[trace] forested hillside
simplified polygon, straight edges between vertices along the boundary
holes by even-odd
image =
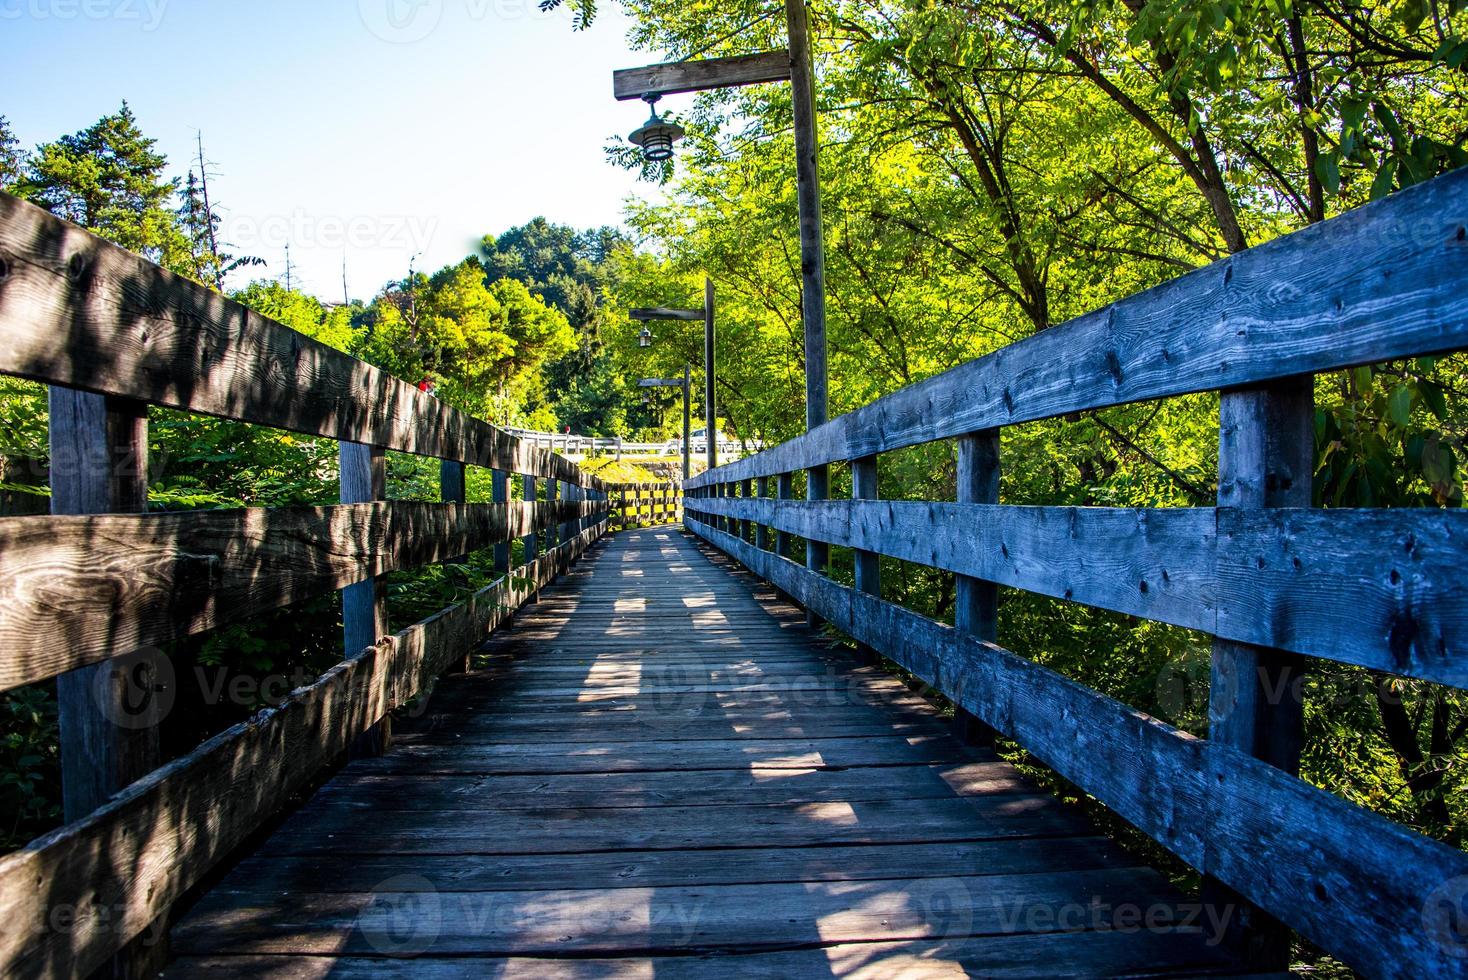
[[[811,9],[818,64],[833,415],[1130,294],[1468,162],[1468,2],[1412,0],[930,0],[892,4],[818,0]],[[804,421],[799,257],[789,89],[770,84],[684,98],[680,118],[690,134],[672,161],[647,165],[627,142],[610,139],[610,164],[638,168],[665,193],[627,203],[626,229],[578,230],[541,221],[487,233],[479,252],[434,273],[411,271],[366,302],[340,307],[287,288],[217,238],[219,202],[207,199],[202,174],[163,160],[125,105],[88,128],[27,152],[0,122],[0,182],[8,189],[313,336],[438,390],[440,397],[497,423],[654,440],[674,434],[674,394],[643,402],[637,379],[674,376],[702,361],[701,324],[655,324],[653,346],[641,349],[629,307],[701,305],[704,275],[719,288],[719,416],[728,435],[774,443],[799,433]],[[1468,700],[1452,689],[1341,666],[1323,667],[1309,678],[1306,778],[1460,847],[1468,840]],[[1317,379],[1315,503],[1327,507],[1462,507],[1468,423],[1468,361],[1458,356],[1378,365]],[[1163,506],[1211,505],[1216,495],[1218,396],[1205,395],[1095,412],[1005,430],[1002,498],[1010,503]],[[1026,594],[1002,595],[1000,643],[1185,729],[1206,735],[1209,637]],[[155,505],[164,508],[333,501],[334,445],[155,411]],[[739,54],[784,46],[783,5],[745,0],[706,4],[626,0],[649,61]],[[43,689],[10,694],[1,786],[13,844],[54,818],[54,711]],[[26,385],[6,381],[0,397],[0,487],[10,508],[45,507],[45,398]],[[258,673],[324,665],[334,657],[334,610],[315,604],[316,632],[230,631],[175,655]],[[952,450],[944,444],[883,457],[880,492],[885,498],[954,499]],[[951,615],[952,576],[891,561],[882,576],[894,599],[942,619]],[[432,495],[436,473],[394,456],[394,493]],[[424,609],[462,581],[403,581],[395,602]],[[576,0],[581,28],[599,30],[593,0]],[[836,473],[833,495],[850,493],[849,475]]]

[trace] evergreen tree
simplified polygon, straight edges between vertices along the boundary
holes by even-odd
[[[116,114],[106,116],[85,130],[41,146],[29,163],[24,184],[26,196],[49,210],[135,252],[170,264],[188,250],[171,205],[178,181],[164,178],[167,158],[155,150],[156,141],[144,135],[126,101]]]
[[[26,157],[5,116],[0,115],[0,190],[14,192],[24,173]]]

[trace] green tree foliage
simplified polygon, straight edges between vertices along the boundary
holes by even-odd
[[[574,350],[575,336],[564,314],[540,301],[519,281],[501,278],[487,283],[483,265],[473,256],[430,277],[418,273],[388,288],[369,309],[364,337],[356,353],[407,380],[431,379],[437,384],[439,397],[471,413],[506,423],[521,419],[526,406],[544,401],[541,366]]]
[[[167,157],[155,150],[156,141],[144,135],[126,101],[116,113],[75,134],[41,145],[31,159],[21,189],[24,197],[124,247],[169,265],[187,248],[172,205],[178,180],[166,178]]]
[[[19,183],[25,171],[26,155],[18,139],[14,134],[6,117],[0,114],[0,190],[13,191]]]

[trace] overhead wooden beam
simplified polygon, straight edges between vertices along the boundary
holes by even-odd
[[[670,320],[681,321],[702,321],[705,317],[704,309],[690,310],[663,308],[640,308],[631,310],[629,314],[632,320],[645,322],[650,321]]]
[[[617,100],[631,100],[645,97],[786,80],[792,75],[789,52],[783,49],[748,55],[693,61],[664,63],[614,72],[614,95]]]

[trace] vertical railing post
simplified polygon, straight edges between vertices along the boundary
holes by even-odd
[[[1000,432],[993,428],[957,438],[956,497],[958,503],[997,504],[1000,498]],[[997,635],[997,587],[994,583],[962,575],[955,575],[955,628],[983,640],[993,642]],[[993,742],[995,732],[965,709],[955,704],[954,726],[960,737],[972,742],[988,744]]]
[[[510,473],[496,468],[492,473],[492,503],[505,504],[508,515],[510,496]],[[510,542],[507,532],[506,540],[493,546],[494,573],[499,576],[504,576],[510,571],[511,563]],[[509,524],[507,515],[507,531]]]
[[[463,504],[467,501],[466,478],[466,466],[462,462],[444,459],[440,461],[440,497],[442,502]],[[444,671],[448,674],[465,673],[471,669],[471,653],[467,650],[462,658],[455,658]],[[467,556],[457,556],[450,561],[463,562]]]
[[[534,516],[536,508],[538,490],[536,477],[529,474],[523,474],[521,480],[521,490],[522,502]],[[538,557],[538,534],[532,525],[531,531],[522,538],[523,559],[522,564],[528,566],[532,565]],[[528,601],[533,602],[537,601],[538,596],[532,595]]]
[[[1302,376],[1255,388],[1221,394],[1218,506],[1243,509],[1311,507],[1314,464],[1313,427],[1313,377]],[[1303,740],[1302,658],[1284,651],[1214,639],[1209,692],[1209,740],[1224,744],[1293,774],[1298,774]],[[1214,878],[1204,878],[1203,898],[1221,913],[1232,909],[1228,928],[1227,941],[1251,969],[1285,970],[1290,962],[1290,931],[1267,913],[1251,905]]]
[[[161,765],[158,724],[166,707],[172,665],[159,650],[138,650],[57,676],[57,690],[63,817],[68,824],[82,819],[106,803],[111,797]],[[147,508],[148,420],[146,403],[54,387],[49,390],[49,439],[51,466],[51,513],[59,515],[143,513]],[[121,949],[104,971],[119,977],[154,976],[167,961],[166,914],[134,940]]]
[[[763,551],[768,551],[770,546],[769,535],[769,526],[763,523],[756,523],[755,544],[757,548]],[[767,499],[769,495],[769,479],[767,475],[756,479],[756,496],[762,500]]]
[[[793,500],[793,475],[789,473],[779,473],[777,477],[777,500]],[[775,535],[775,553],[780,557],[789,558],[792,552],[790,534],[785,531],[777,529]]]
[[[739,522],[739,536],[742,541],[752,541],[753,537],[752,530],[753,522],[746,519]],[[752,495],[753,482],[750,478],[741,481],[739,490],[741,498],[748,500]]]
[[[879,598],[881,594],[879,554],[872,551],[857,549],[854,555],[854,586],[856,591]],[[877,455],[854,459],[851,463],[853,500],[875,500],[879,498]],[[869,647],[861,644],[860,651],[865,660],[876,662],[880,656]]]
[[[380,577],[373,577],[341,589],[344,651],[347,658],[355,658],[390,632],[387,613],[385,589]],[[344,504],[366,503],[386,499],[386,456],[382,448],[343,441],[339,448],[340,501]],[[355,756],[368,756],[379,754],[387,749],[391,736],[391,717],[386,717],[356,738],[352,750]]]

